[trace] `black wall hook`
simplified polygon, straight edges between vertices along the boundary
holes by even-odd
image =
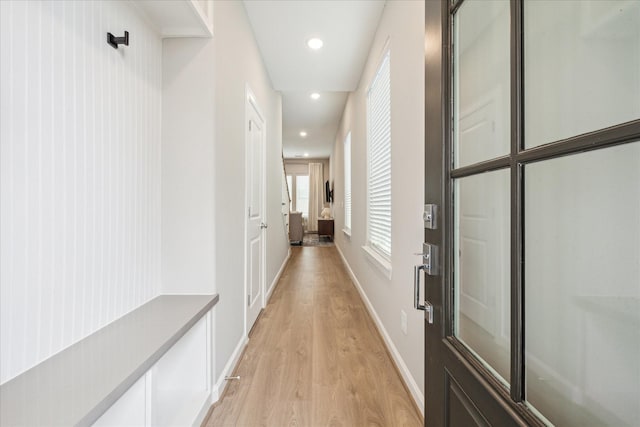
[[[126,46],[130,45],[129,44],[129,35],[128,31],[125,31],[123,37],[115,37],[110,31],[107,35],[107,40],[108,44],[112,46],[113,48],[118,49],[118,45],[123,44]]]

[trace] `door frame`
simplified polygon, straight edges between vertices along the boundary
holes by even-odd
[[[245,116],[243,124],[245,132],[245,172],[244,176],[245,180],[245,198],[243,216],[248,214],[250,204],[248,191],[250,184],[247,178],[249,168],[250,144],[250,130],[248,124],[250,115],[252,111],[259,117],[262,123],[262,148],[261,152],[262,174],[261,181],[266,184],[266,139],[267,125],[261,110],[258,104],[255,96],[248,83],[245,83]],[[248,259],[248,217],[244,217],[244,291],[243,295],[244,317],[244,335],[248,336],[250,329],[247,319],[249,307],[247,301],[249,278],[247,273],[249,260]],[[263,235],[261,239],[260,258],[261,271],[260,278],[260,304],[262,310],[265,307],[266,277],[266,236]],[[267,224],[266,201],[266,185],[263,186],[262,193],[260,198],[262,223]]]
[[[628,122],[531,148],[524,148],[523,73],[523,0],[510,0],[510,17],[510,155],[456,169],[452,169],[453,117],[453,77],[452,20],[455,13],[465,0],[425,0],[425,203],[439,205],[439,222],[436,229],[424,229],[425,242],[440,246],[440,276],[425,276],[425,297],[434,307],[434,322],[430,325],[425,319],[425,425],[434,426],[451,425],[446,411],[449,398],[455,398],[478,424],[515,425],[545,425],[525,404],[524,325],[524,168],[531,163],[604,148],[640,140],[640,119]],[[454,315],[453,248],[454,242],[453,179],[499,169],[510,169],[511,273],[511,350],[510,389],[506,388],[454,335]]]

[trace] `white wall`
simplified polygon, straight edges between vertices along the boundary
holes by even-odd
[[[288,220],[283,217],[284,213],[288,214],[288,210],[283,210],[282,190],[286,183],[283,173],[282,148],[282,100],[281,95],[277,93],[273,102],[274,109],[271,124],[267,129],[268,133],[267,138],[266,167],[267,181],[266,185],[267,197],[267,218],[269,227],[266,231],[266,280],[267,292],[273,291],[278,274],[290,253],[287,224]]]
[[[215,132],[215,221],[217,248],[215,256],[216,270],[215,277],[220,300],[216,308],[216,378],[220,375],[236,349],[244,339],[244,266],[245,190],[245,92],[247,83],[253,92],[266,122],[267,135],[266,160],[267,221],[269,225],[266,235],[267,247],[266,285],[270,285],[287,255],[288,248],[285,240],[281,209],[282,163],[281,158],[281,96],[273,90],[258,49],[242,1],[215,1],[214,6],[214,34],[216,71],[213,80],[216,95]]]
[[[214,122],[215,95],[213,82],[215,67],[214,41],[210,38],[176,38],[163,40],[162,145],[162,292],[173,294],[196,293],[215,294],[215,261],[214,206],[215,193],[214,182],[215,169]]]
[[[0,202],[0,382],[4,382],[152,298],[160,292],[160,190],[161,40],[138,16],[128,2],[1,1],[0,6],[1,157]],[[115,50],[106,43],[106,32],[121,35],[125,29],[131,33],[131,45]]]
[[[267,243],[266,286],[271,287],[289,251],[282,214],[281,97],[272,89],[241,2],[215,2],[215,39],[161,39],[142,20],[129,2],[32,2],[2,2],[2,117],[1,295],[2,359],[0,382],[11,378],[161,293],[221,293],[216,311],[218,330],[216,337],[216,379],[244,337],[244,124],[246,83],[251,87],[265,116],[267,128]],[[106,31],[120,34],[126,29],[131,33],[131,45],[115,50],[104,42]]]
[[[330,159],[284,159],[285,169],[288,174],[308,174],[308,167],[309,163],[323,163],[323,175],[325,181],[330,179]]]
[[[380,323],[401,372],[420,408],[424,408],[424,346],[423,313],[413,309],[413,265],[421,261],[413,252],[420,252],[423,239],[422,208],[424,201],[424,3],[415,1],[388,1],[386,6],[357,91],[349,95],[331,157],[332,172],[335,184],[334,214],[336,222],[336,243],[356,277]],[[390,38],[391,61],[392,226],[392,276],[390,281],[372,262],[362,249],[366,242],[366,90],[376,72],[385,43]],[[350,238],[340,231],[344,228],[344,185],[343,140],[350,130],[352,134],[352,234]],[[404,335],[400,328],[401,310],[407,313],[408,321],[408,334]]]

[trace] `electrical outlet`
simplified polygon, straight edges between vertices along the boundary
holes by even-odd
[[[407,335],[407,315],[405,311],[403,310],[401,310],[401,329],[404,334]]]

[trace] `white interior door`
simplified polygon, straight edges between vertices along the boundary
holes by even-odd
[[[509,280],[510,276],[509,253],[509,222],[510,218],[509,171],[505,169],[461,178],[455,181],[455,236],[456,254],[455,261],[456,317],[456,336],[491,365],[502,378],[509,378],[510,301]],[[457,143],[459,164],[468,164],[484,160],[485,153],[499,150],[499,144],[495,142],[504,138],[501,110],[496,101],[497,97],[492,97],[493,101],[479,104],[459,118]]]
[[[255,103],[254,97],[250,94],[247,98],[246,143],[246,158],[247,214],[245,266],[245,290],[246,300],[245,332],[250,331],[264,305],[264,260],[265,256],[264,231],[266,225],[264,195],[265,170],[264,163],[265,129],[264,122]]]
[[[508,305],[504,314],[505,304],[509,299],[506,291],[509,278],[509,255],[507,251],[509,243],[508,227],[503,226],[509,221],[509,175],[501,172],[457,180],[456,195],[456,225],[458,249],[457,263],[458,267],[458,300],[460,313],[483,329],[493,337],[508,334],[508,329],[502,328],[508,324]],[[490,101],[476,106],[460,118],[458,130],[459,164],[471,164],[495,149],[496,139],[500,138],[503,126],[497,105],[497,97],[491,97]]]

